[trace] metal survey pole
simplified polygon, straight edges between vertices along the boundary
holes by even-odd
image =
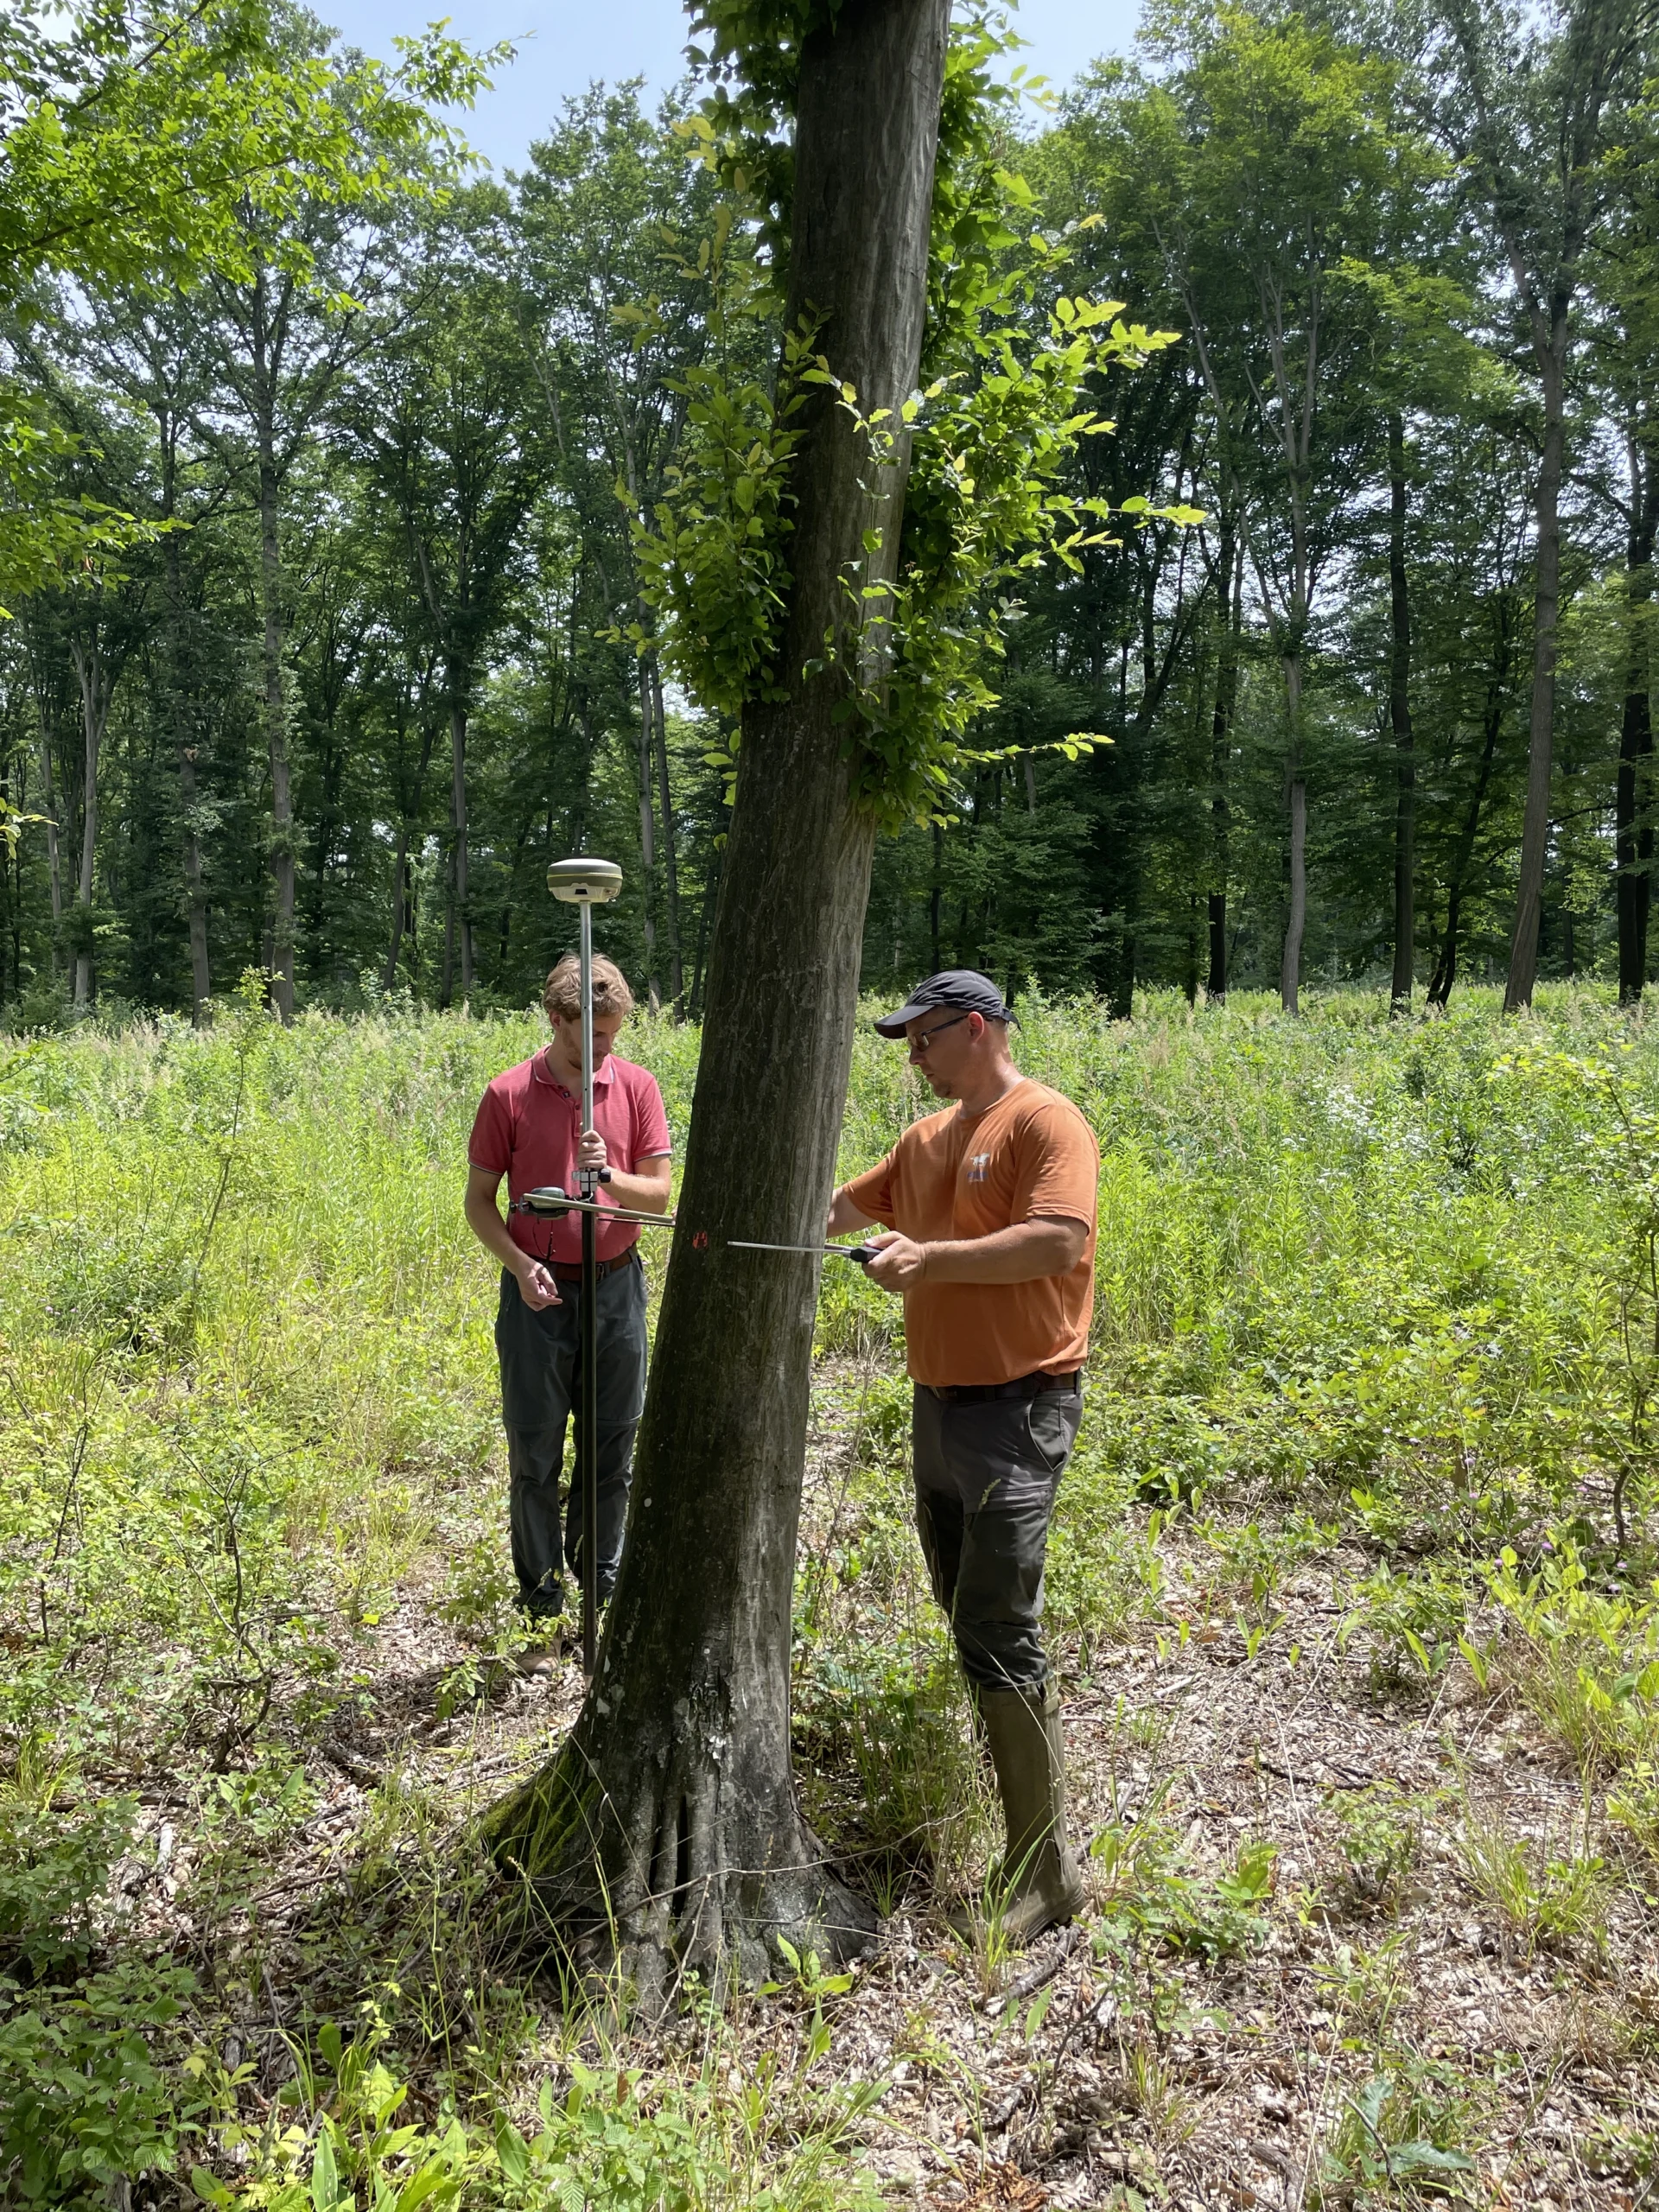
[[[576,1478],[581,1484],[582,1512],[582,1665],[585,1675],[592,1678],[596,1657],[598,1598],[596,1300],[597,1296],[596,1214],[588,1209],[582,1212],[582,1271],[580,1316],[580,1382],[576,1445]],[[592,959],[592,907],[613,899],[621,887],[622,872],[616,864],[601,860],[573,859],[550,866],[548,887],[556,899],[578,906],[580,912],[580,979],[582,1076],[582,1128],[584,1135],[594,1128],[594,1067]],[[582,1166],[577,1173],[578,1195],[591,1201],[595,1195],[599,1179],[595,1171]]]

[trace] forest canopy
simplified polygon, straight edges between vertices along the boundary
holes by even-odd
[[[251,965],[270,971],[277,1004],[524,1004],[563,938],[539,887],[550,857],[603,849],[627,874],[607,941],[652,997],[697,1011],[726,820],[731,728],[658,657],[664,493],[685,480],[711,392],[766,407],[780,335],[770,214],[753,179],[711,156],[721,102],[695,79],[651,112],[638,84],[594,87],[550,118],[522,172],[489,178],[433,114],[483,85],[483,65],[437,38],[382,70],[301,11],[232,8],[176,18],[12,14],[1,60],[14,124],[0,177],[5,480],[0,677],[0,1005],[12,1027],[48,1024],[73,1007],[203,1009]],[[1135,988],[1354,981],[1444,1002],[1458,979],[1516,974],[1517,894],[1531,882],[1537,972],[1646,982],[1650,795],[1656,213],[1653,28],[1638,9],[1255,10],[1193,3],[1153,11],[1135,54],[1004,107],[1007,255],[1042,244],[1049,272],[1009,294],[1012,340],[1041,352],[1065,316],[1107,301],[1177,343],[1096,371],[1089,398],[1116,434],[1076,439],[1060,492],[1115,513],[1074,557],[994,574],[1005,656],[944,787],[878,849],[863,958],[871,988],[952,963],[1130,1008]],[[739,469],[730,496],[765,501],[765,468]],[[999,374],[987,353],[957,386]]]

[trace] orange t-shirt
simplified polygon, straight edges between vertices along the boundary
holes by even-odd
[[[1061,1217],[1087,1223],[1088,1241],[1077,1264],[1064,1274],[1008,1284],[921,1283],[904,1294],[908,1371],[916,1382],[938,1386],[1000,1383],[1039,1370],[1065,1374],[1080,1367],[1086,1357],[1092,1307],[1099,1165],[1099,1146],[1082,1113],[1063,1095],[1024,1078],[996,1104],[970,1118],[956,1104],[912,1124],[884,1161],[844,1186],[858,1211],[921,1243],[980,1237],[1038,1217]]]

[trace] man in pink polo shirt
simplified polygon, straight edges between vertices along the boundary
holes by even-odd
[[[563,1609],[563,1571],[579,1574],[583,1539],[581,1471],[572,1479],[561,1541],[559,1488],[566,1424],[580,1392],[581,1222],[574,1213],[554,1222],[517,1212],[503,1219],[496,1196],[504,1173],[512,1198],[542,1185],[575,1189],[579,1166],[611,1169],[600,1198],[628,1211],[664,1211],[671,1187],[670,1134],[659,1088],[649,1071],[614,1055],[614,1039],[634,1005],[625,977],[607,958],[594,959],[594,1130],[581,1130],[582,1072],[579,962],[569,955],[550,973],[543,999],[554,1033],[547,1047],[492,1080],[480,1104],[470,1140],[465,1211],[469,1226],[503,1267],[496,1330],[509,1458],[511,1541],[523,1609],[546,1636],[521,1656],[526,1672],[549,1671],[558,1652],[552,1624]],[[646,1298],[635,1224],[598,1222],[596,1240],[598,1594],[602,1604],[613,1588],[623,1538],[634,1436],[643,1408],[647,1363]]]

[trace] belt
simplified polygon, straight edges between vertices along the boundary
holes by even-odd
[[[1039,1371],[995,1385],[943,1386],[921,1385],[943,1404],[952,1405],[1014,1400],[1028,1400],[1043,1394],[1075,1392],[1080,1385],[1080,1370],[1063,1374]]]
[[[639,1249],[637,1243],[611,1259],[596,1261],[595,1276],[601,1278],[637,1263],[639,1259]],[[549,1270],[556,1282],[580,1283],[583,1277],[583,1268],[581,1262],[549,1263]]]

